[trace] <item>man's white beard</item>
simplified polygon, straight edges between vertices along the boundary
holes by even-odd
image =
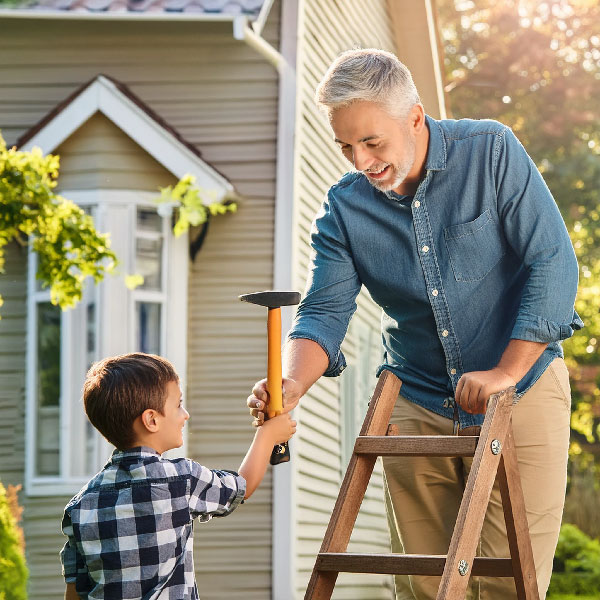
[[[375,180],[368,178],[368,180],[374,187],[380,191],[385,192],[392,190],[402,184],[410,172],[415,162],[416,151],[415,150],[416,146],[414,140],[408,135],[406,136],[407,150],[406,160],[401,164],[396,166],[392,165],[394,178],[391,183]]]

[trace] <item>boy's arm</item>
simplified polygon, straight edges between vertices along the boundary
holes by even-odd
[[[296,422],[292,420],[289,414],[285,413],[268,420],[263,426],[257,429],[252,443],[238,471],[241,476],[246,480],[245,500],[250,497],[263,479],[274,445],[283,443],[289,440],[296,431]]]
[[[80,600],[80,598],[76,591],[76,588],[74,583],[67,583],[66,585],[65,596],[65,600]]]

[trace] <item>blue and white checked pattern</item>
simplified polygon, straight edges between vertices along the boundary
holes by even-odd
[[[233,472],[209,469],[189,459],[164,459],[151,448],[142,447],[123,451],[115,451],[107,464],[66,506],[61,528],[68,539],[60,554],[65,582],[74,584],[81,599],[193,600],[198,598],[193,566],[193,519],[207,521],[214,516],[225,516],[231,513],[244,498],[246,483],[243,477]]]

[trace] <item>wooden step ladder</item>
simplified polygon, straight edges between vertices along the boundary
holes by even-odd
[[[511,388],[490,397],[484,423],[478,436],[398,436],[389,422],[401,385],[400,380],[389,371],[384,371],[379,379],[342,484],[305,596],[305,600],[330,600],[339,572],[442,576],[436,600],[464,600],[470,576],[514,577],[519,600],[539,600],[535,569],[512,433],[511,413],[515,390]],[[447,555],[365,554],[346,553],[347,547],[377,456],[474,456]],[[491,491],[498,475],[511,558],[488,558],[475,556]]]

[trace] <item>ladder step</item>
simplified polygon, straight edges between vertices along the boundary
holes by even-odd
[[[373,554],[337,553],[319,553],[315,565],[315,571],[322,571],[388,574],[442,576],[446,560],[446,555]],[[499,558],[475,557],[473,568],[469,575],[493,577],[513,577],[511,558]]]
[[[355,442],[354,453],[362,455],[395,456],[440,456],[449,457],[474,456],[479,436],[359,436]]]

